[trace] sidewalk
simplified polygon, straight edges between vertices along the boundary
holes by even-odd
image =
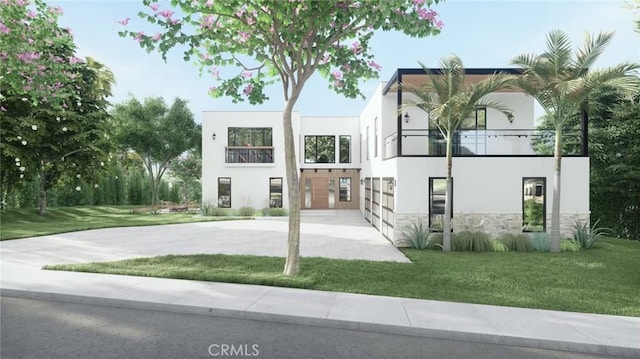
[[[70,272],[45,271],[29,266],[3,261],[0,282],[1,296],[97,304],[121,307],[139,308],[289,323],[448,339],[621,356],[640,357],[640,318],[576,313],[411,299],[247,285]]]

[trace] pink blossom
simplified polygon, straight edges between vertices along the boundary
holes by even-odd
[[[32,90],[31,86],[27,85],[26,85],[24,86],[23,87],[23,91],[28,92]]]
[[[435,26],[439,28],[440,29],[442,29],[444,25],[442,21],[438,20],[437,22],[436,20]]]
[[[8,27],[1,22],[0,23],[0,32],[7,34],[8,33],[11,31]]]
[[[242,43],[245,43],[249,38],[250,34],[247,32],[240,31],[239,33],[240,37],[239,41]]]
[[[340,71],[336,70],[331,73],[332,77],[337,80],[342,78],[342,73]]]
[[[151,4],[150,7],[154,12],[158,12],[156,11],[158,10],[160,5],[157,3],[153,3],[155,4]]]
[[[253,19],[255,18],[248,17],[246,21],[247,25],[249,25],[250,26],[255,24],[257,22]]]
[[[201,27],[211,29],[213,25],[214,21],[214,17],[211,15],[207,15],[202,18],[202,20]]]
[[[214,86],[209,88],[209,92],[215,92],[217,89],[218,88]]]
[[[140,43],[142,40],[143,35],[144,37],[144,32],[142,31],[137,33],[136,33],[134,37],[134,40]]]
[[[205,60],[210,60],[210,55],[208,54],[200,54],[201,59],[207,61]]]
[[[234,14],[238,17],[242,17],[246,12],[246,9],[244,7],[242,8]]]
[[[207,0],[205,4],[206,6],[210,8],[211,7],[213,6],[213,0]]]
[[[69,63],[72,64],[76,64],[85,62],[80,58],[76,57],[72,57],[69,59]]]
[[[423,5],[425,2],[425,0],[413,0],[414,7],[418,7]]]
[[[159,14],[164,17],[168,19],[174,14],[174,12],[170,10],[165,10],[159,13]]]
[[[0,107],[0,112],[7,112],[7,109],[5,107],[1,106]]]
[[[344,82],[341,80],[339,80],[335,79],[333,85],[334,83],[334,87],[342,87],[344,86]]]
[[[352,44],[351,49],[351,51],[355,54],[357,54],[361,52],[362,50],[360,47],[360,43],[357,41],[356,41]]]
[[[253,89],[253,85],[252,84],[248,84],[244,89],[243,91],[244,95],[248,96],[252,93]]]
[[[122,20],[116,22],[120,24],[122,24],[120,25],[126,26],[130,20],[130,18],[128,17]]]
[[[181,23],[181,20],[179,19],[169,19],[169,23],[172,25],[175,25]]]
[[[368,65],[373,68],[379,71],[382,69],[382,66],[378,64],[372,60],[368,62]]]
[[[419,19],[424,20],[434,21],[437,14],[434,10],[430,9],[419,9],[417,12]]]
[[[67,104],[65,103],[67,102],[63,102],[62,105],[63,108],[68,108]]]
[[[218,80],[220,79],[219,74],[219,69],[215,66],[214,66],[210,68],[209,71],[212,75],[214,79]]]
[[[18,59],[19,59],[26,63],[31,63],[35,60],[40,59],[41,55],[39,53],[35,52],[24,52],[26,53],[19,54],[17,55]]]
[[[152,36],[152,40],[155,41],[157,41],[161,39],[162,35],[163,34],[159,32],[157,33],[156,34]]]
[[[242,75],[245,79],[251,78],[252,76],[252,72],[250,71],[244,71],[243,70]]]
[[[350,65],[348,64],[344,64],[341,66],[341,70],[344,72],[348,72],[350,69]]]
[[[329,54],[325,54],[323,58],[322,59],[321,61],[320,59],[319,65],[323,65],[329,62],[330,58]]]
[[[32,11],[33,10],[28,10],[27,13],[27,17],[31,18],[35,18],[37,16],[36,12]]]

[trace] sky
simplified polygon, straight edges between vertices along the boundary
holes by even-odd
[[[378,79],[360,83],[361,92],[370,97],[380,82],[389,80],[398,68],[417,68],[420,62],[436,68],[440,59],[455,53],[461,58],[467,68],[490,68],[513,67],[509,62],[514,56],[524,53],[541,53],[545,45],[545,37],[549,30],[559,29],[567,33],[576,45],[582,43],[585,32],[614,31],[616,36],[594,66],[598,68],[640,59],[640,36],[633,31],[633,14],[622,1],[604,0],[595,1],[583,0],[493,0],[448,0],[432,6],[445,24],[441,34],[420,39],[412,38],[398,32],[378,32],[370,43],[376,62],[383,66]],[[283,109],[282,87],[276,82],[267,91],[270,100],[260,105],[251,105],[247,102],[235,104],[225,98],[213,99],[208,94],[208,88],[217,84],[206,72],[200,78],[197,64],[183,62],[181,51],[172,51],[164,63],[159,53],[147,53],[132,38],[120,38],[116,32],[124,28],[116,22],[127,17],[132,18],[127,29],[153,34],[159,30],[136,16],[144,8],[141,0],[65,0],[49,1],[49,5],[59,5],[65,11],[59,22],[60,26],[72,28],[80,57],[90,56],[108,66],[113,72],[117,82],[111,102],[118,103],[126,100],[130,93],[139,99],[160,95],[170,104],[176,96],[187,100],[199,123],[202,111],[279,111]],[[328,80],[315,73],[305,87],[295,108],[302,116],[359,116],[366,103],[366,99],[347,99],[328,88]],[[159,1],[162,10],[168,7],[168,1]]]

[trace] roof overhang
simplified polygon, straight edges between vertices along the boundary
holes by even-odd
[[[430,81],[429,77],[423,68],[410,68],[412,69],[401,68],[396,71],[390,79],[384,88],[382,94],[385,95],[389,92],[396,92],[398,83],[399,82],[416,86],[419,86]],[[509,68],[469,68],[465,70],[465,84],[472,84],[480,81],[494,74],[502,73],[512,75],[523,75],[523,69]],[[496,92],[524,92],[523,90],[516,88],[505,88]],[[443,73],[443,70],[438,68],[430,68],[429,71],[433,74],[437,75]]]

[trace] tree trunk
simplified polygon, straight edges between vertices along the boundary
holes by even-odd
[[[554,181],[552,205],[551,227],[550,240],[550,251],[554,253],[560,252],[560,209],[561,187],[561,171],[562,149],[562,131],[560,127],[557,127],[555,133],[554,163],[555,163]]]
[[[287,253],[285,267],[283,273],[288,276],[294,276],[299,274],[300,269],[299,258],[300,236],[300,211],[301,211],[299,178],[298,174],[294,139],[292,123],[292,110],[298,95],[294,94],[285,104],[285,109],[283,114],[283,118],[285,149],[285,158],[289,205]]]
[[[451,217],[452,195],[452,134],[450,130],[447,135],[446,144],[447,148],[446,151],[447,173],[446,181],[444,218],[443,229],[443,251],[447,252],[451,251]]]
[[[40,164],[39,175],[39,210],[38,212],[41,216],[47,214],[47,192],[45,165],[43,160]]]

